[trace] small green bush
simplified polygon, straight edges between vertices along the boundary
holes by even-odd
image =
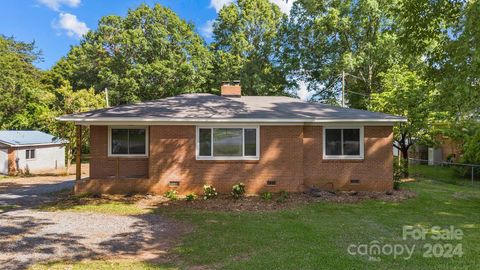
[[[171,200],[176,200],[178,199],[178,195],[176,190],[170,190],[168,191],[163,195],[167,198]]]
[[[261,195],[262,200],[269,201],[271,200],[273,196],[272,193],[267,191],[268,192],[263,192]]]
[[[215,191],[217,190],[211,185],[205,185],[203,186],[204,198],[205,200],[213,198],[214,198],[219,194]]]
[[[408,164],[408,160],[404,160],[404,159],[400,157],[396,157],[395,159],[394,157],[393,170],[393,177],[394,181],[399,181],[403,178],[407,178],[409,175]],[[401,159],[399,163],[399,158]]]
[[[193,201],[197,199],[197,195],[194,193],[189,193],[191,194],[187,194],[185,198],[187,202],[188,201]]]
[[[243,183],[239,183],[235,185],[232,188],[231,194],[235,199],[239,199],[239,198],[244,196],[245,192],[245,185]]]
[[[289,193],[286,191],[280,191],[278,195],[278,197],[276,201],[280,203],[282,203],[286,201],[289,197]]]

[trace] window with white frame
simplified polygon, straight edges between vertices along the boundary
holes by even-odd
[[[224,160],[247,159],[254,160],[259,158],[259,136],[258,127],[197,127],[197,146],[196,153],[197,159],[207,159]]]
[[[363,131],[363,127],[357,127],[341,128],[334,127],[330,128],[324,128],[324,132],[323,141],[324,139],[323,155],[324,159],[363,159],[364,153],[364,143],[363,145],[364,138]]]
[[[33,159],[35,159],[35,149],[29,149],[25,150],[26,155],[26,159],[28,160]]]
[[[148,136],[147,127],[138,128],[140,127],[109,127],[109,156],[147,156]]]

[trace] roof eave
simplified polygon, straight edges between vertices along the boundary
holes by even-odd
[[[177,123],[181,122],[202,123],[206,122],[217,123],[227,123],[231,122],[236,123],[254,122],[263,123],[348,123],[361,123],[365,122],[382,123],[396,123],[407,122],[407,118],[394,118],[386,119],[378,118],[350,119],[346,118],[342,119],[332,119],[304,118],[225,118],[151,118],[129,117],[101,117],[97,118],[85,117],[57,117],[56,120],[64,122],[74,122],[80,124],[89,124],[110,122],[117,123],[131,122],[152,123]]]

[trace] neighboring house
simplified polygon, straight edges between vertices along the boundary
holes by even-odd
[[[460,158],[462,154],[461,150],[462,148],[460,144],[449,138],[445,136],[438,136],[437,140],[438,142],[437,147],[430,147],[422,145],[417,145],[411,148],[410,155],[412,158],[421,160],[419,162],[424,162],[429,165],[437,165],[444,162],[459,162]]]
[[[90,126],[90,179],[76,181],[76,192],[129,193],[154,193],[161,194],[170,189],[177,189],[180,193],[193,192],[201,193],[204,184],[211,184],[221,192],[229,192],[235,183],[244,182],[248,193],[285,190],[291,192],[302,191],[314,186],[322,189],[335,190],[375,190],[380,191],[392,189],[392,126],[397,122],[404,122],[405,118],[386,114],[306,102],[294,98],[278,96],[241,96],[241,85],[222,85],[221,96],[209,94],[186,94],[154,101],[103,109],[59,117],[59,121],[74,121],[77,125],[77,141],[81,139],[81,126]],[[77,166],[77,180],[81,176]]]
[[[65,168],[65,149],[64,147],[65,141],[57,139],[53,135],[38,131],[28,131],[2,130],[0,133],[0,174],[14,174],[18,172],[29,173],[45,173],[57,171]]]

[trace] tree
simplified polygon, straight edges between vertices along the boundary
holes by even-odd
[[[212,83],[212,89],[217,89],[221,81],[240,79],[242,84],[242,92],[247,95],[277,95],[284,94],[287,83],[285,73],[281,70],[278,59],[278,54],[281,46],[278,40],[278,34],[282,20],[286,17],[280,10],[277,5],[271,3],[267,0],[240,0],[225,6],[221,9],[213,25],[214,33],[212,46],[215,56]]]
[[[432,67],[440,93],[438,102],[440,111],[444,112],[447,121],[469,123],[472,119],[476,120],[480,119],[480,34],[478,22],[480,15],[480,1],[468,1],[460,12],[458,22],[455,27],[450,29],[450,39],[436,62]]]
[[[94,88],[84,89],[74,91],[67,81],[64,81],[60,87],[55,89],[55,93],[56,99],[54,104],[52,104],[52,109],[55,113],[56,116],[77,113],[101,108],[105,107],[104,96],[100,94],[95,94]],[[70,168],[71,162],[75,156],[77,147],[76,136],[76,131],[75,124],[71,122],[58,122],[51,128],[51,132],[59,137],[68,140],[68,144],[66,146],[66,158],[67,162],[66,166],[68,172]],[[88,145],[88,140],[89,138],[87,129],[83,129],[82,140],[82,145]]]
[[[48,130],[52,118],[49,110],[48,105],[55,97],[47,90],[47,86],[41,82],[42,72],[32,64],[39,59],[40,53],[36,51],[34,43],[25,43],[0,35],[0,129],[21,129],[34,128],[44,130]]]
[[[395,65],[387,72],[380,74],[382,84],[384,88],[381,93],[373,93],[370,100],[369,109],[376,111],[407,117],[407,123],[400,123],[394,127],[394,147],[400,151],[404,160],[408,160],[408,151],[411,146],[418,142],[422,142],[426,144],[432,143],[431,122],[432,113],[431,112],[432,102],[434,94],[423,78],[423,74],[410,70],[405,66]]]
[[[158,4],[151,8],[143,3],[137,8],[129,11],[126,17],[114,16],[108,16],[101,18],[97,30],[89,32],[79,46],[73,47],[66,57],[60,60],[52,70],[71,82],[74,90],[94,88],[97,94],[108,87],[111,103],[115,105],[153,99],[176,95],[181,93],[205,91],[208,75],[211,69],[211,55],[200,36],[194,31],[194,27],[178,17],[173,11]]]
[[[337,91],[332,91],[338,82],[343,71],[353,75],[346,78],[347,98],[351,107],[358,108],[366,108],[368,104],[368,96],[372,93],[380,92],[382,88],[380,74],[387,71],[392,66],[401,62],[395,29],[394,10],[397,2],[388,0],[358,1],[332,1],[298,0],[293,6],[289,20],[284,27],[283,36],[285,47],[283,51],[283,63],[286,68],[307,82],[309,89],[315,91],[314,99],[322,101],[329,100],[335,97]]]

